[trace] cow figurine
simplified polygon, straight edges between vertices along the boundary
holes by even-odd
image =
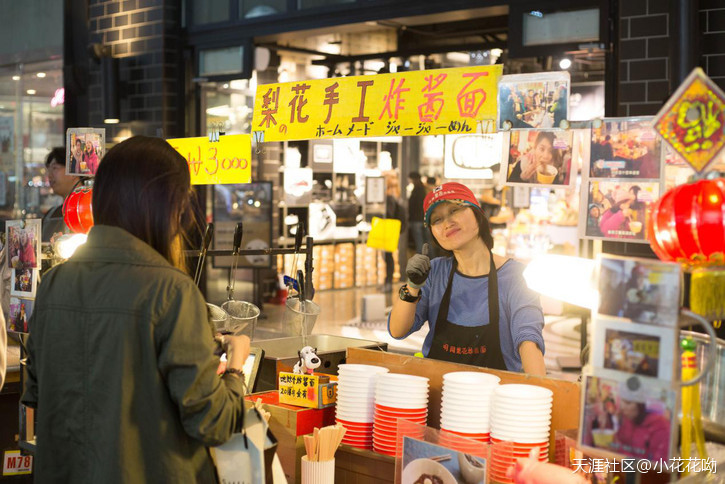
[[[315,369],[319,368],[321,364],[321,360],[316,353],[317,349],[310,346],[306,346],[298,351],[299,360],[293,368],[293,373],[298,374],[313,374]]]

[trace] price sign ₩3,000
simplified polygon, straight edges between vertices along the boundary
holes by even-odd
[[[192,185],[231,184],[249,183],[251,179],[251,135],[225,135],[219,137],[219,141],[212,142],[205,137],[169,139],[166,141],[186,159],[190,170]]]

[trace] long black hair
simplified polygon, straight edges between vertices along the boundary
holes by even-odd
[[[151,246],[173,265],[185,269],[182,247],[187,231],[192,225],[192,193],[190,187],[190,173],[186,160],[163,139],[143,136],[135,136],[116,145],[105,154],[96,174],[92,197],[94,224],[120,227]]]

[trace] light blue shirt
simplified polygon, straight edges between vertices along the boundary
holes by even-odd
[[[523,277],[524,265],[514,260],[508,260],[498,269],[499,313],[499,328],[501,349],[506,366],[509,371],[522,372],[522,365],[518,348],[523,341],[535,342],[543,353],[545,348],[542,333],[544,325],[544,318],[538,294],[529,289]],[[489,325],[488,290],[488,276],[472,277],[466,276],[457,271],[454,276],[448,316],[449,321],[459,325],[471,327]],[[414,323],[409,333],[398,339],[402,339],[419,330],[428,322],[430,330],[424,341],[422,352],[426,357],[429,353],[432,342],[441,301],[443,297],[452,265],[452,258],[442,257],[431,260],[431,272],[421,290],[422,295],[417,304]],[[388,318],[388,333],[390,331]]]

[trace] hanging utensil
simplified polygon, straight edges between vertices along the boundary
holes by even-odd
[[[290,273],[292,276],[285,275],[283,279],[285,285],[289,289],[293,289],[299,293],[299,281],[293,278],[297,271],[298,260],[301,250],[301,246],[305,231],[304,222],[300,221],[297,225],[297,229],[295,234],[294,253],[292,265]]]
[[[200,282],[202,272],[207,252],[213,237],[214,229],[214,223],[209,223],[206,228],[203,238],[199,256],[195,273],[194,282],[198,287]]]
[[[232,263],[229,268],[227,291],[229,301],[233,300],[235,281],[235,273],[238,266],[238,260],[243,234],[243,223],[241,222],[236,224],[233,241],[232,256]]]

